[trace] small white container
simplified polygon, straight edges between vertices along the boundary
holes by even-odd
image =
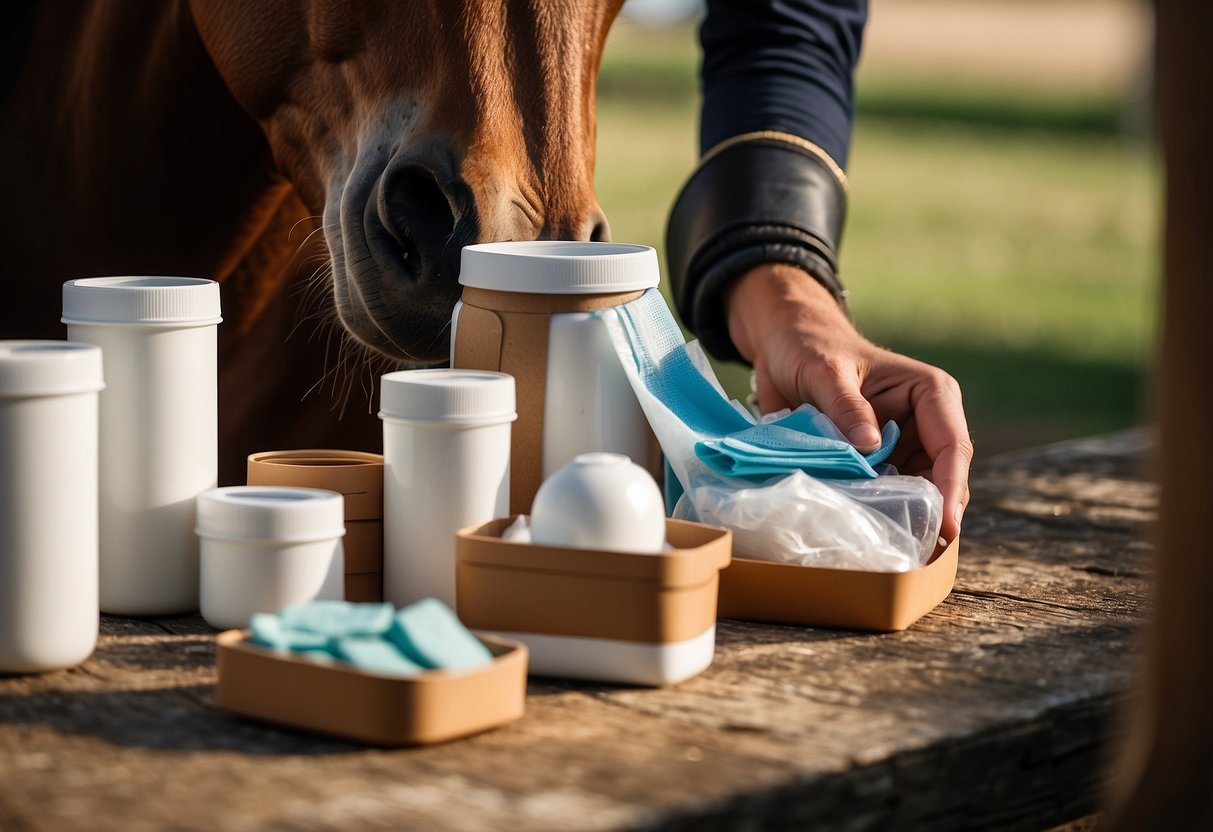
[[[98,392],[103,388],[101,351],[97,346],[56,341],[0,341],[0,673],[40,672],[72,666],[85,660],[93,651],[98,633],[97,535],[98,531]]]
[[[209,624],[218,629],[245,628],[254,612],[278,612],[285,605],[320,599],[341,601],[344,597],[344,498],[338,493],[320,489],[267,486],[239,486],[208,490],[197,497],[197,533],[201,541],[201,613]]]
[[[514,475],[511,512],[527,514],[540,483],[581,453],[600,451],[619,453],[648,465],[656,443],[597,310],[619,306],[660,283],[656,252],[649,246],[614,243],[548,241],[520,241],[465,246],[461,255],[460,283],[465,287],[452,321],[451,366],[510,372],[518,379],[519,419],[514,432]]]
[[[661,553],[665,546],[665,517],[663,497],[651,475],[624,455],[603,452],[580,454],[546,480],[536,494],[530,519],[532,540],[539,545],[597,549],[621,552]]]
[[[383,421],[384,457],[384,599],[399,607],[432,596],[455,608],[454,532],[464,527],[507,514],[509,505],[511,423],[516,419],[514,378],[503,373],[453,370],[416,370],[390,373],[382,377],[380,417]]]
[[[104,351],[108,385],[100,400],[100,601],[103,612],[130,615],[174,614],[198,610],[198,546],[194,531],[195,497],[217,482],[217,373],[216,326],[220,321],[219,284],[209,280],[179,277],[102,277],[68,281],[63,288],[63,317],[69,340],[99,344]]]

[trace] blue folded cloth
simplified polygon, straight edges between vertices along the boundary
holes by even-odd
[[[896,424],[890,421],[883,427],[881,448],[864,457],[823,413],[807,405],[771,422],[759,424],[734,403],[729,402],[696,365],[663,298],[654,290],[615,310],[624,334],[639,384],[681,424],[664,424],[666,436],[657,431],[663,445],[677,443],[665,448],[667,455],[679,456],[685,437],[693,437],[694,447],[685,449],[719,474],[759,483],[779,474],[789,474],[797,470],[821,479],[876,478],[874,466],[887,460],[901,435]],[[666,498],[678,497],[676,488]]]
[[[492,656],[488,649],[467,630],[449,608],[436,598],[427,598],[403,608],[396,613],[395,621],[387,637],[404,655],[421,666],[429,668],[454,670],[470,668],[491,662]]]
[[[331,638],[350,636],[367,636],[385,634],[392,624],[395,609],[391,603],[357,603],[335,600],[316,600],[305,604],[285,606],[279,613],[283,629],[319,633]]]
[[[325,655],[345,661],[364,671],[395,676],[414,676],[428,669],[467,669],[489,664],[493,657],[489,650],[464,627],[455,614],[438,599],[428,598],[396,611],[391,603],[354,603],[324,600],[284,607],[279,614],[259,613],[250,618],[250,640],[259,645],[277,650],[308,653],[313,656]]]
[[[424,672],[422,667],[402,654],[393,644],[377,636],[349,636],[336,639],[333,643],[332,651],[334,655],[362,669],[382,674],[401,676],[414,676]]]
[[[719,439],[701,440],[695,444],[695,455],[710,468],[723,475],[760,483],[775,475],[792,473],[797,470],[821,479],[872,478],[877,476],[874,466],[883,463],[893,451],[900,437],[898,426],[892,420],[884,425],[881,447],[866,457],[847,441],[818,435],[813,420],[795,417],[809,415],[794,413],[784,419],[752,427]]]

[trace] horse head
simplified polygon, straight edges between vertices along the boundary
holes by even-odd
[[[622,0],[279,0],[269,3],[240,0],[191,0],[190,10],[207,51],[232,94],[261,125],[277,164],[310,210],[321,218],[331,260],[333,300],[344,327],[363,344],[399,360],[426,364],[445,357],[447,325],[457,297],[460,248],[474,242],[531,239],[608,239],[608,224],[594,197],[595,83],[604,40]]]

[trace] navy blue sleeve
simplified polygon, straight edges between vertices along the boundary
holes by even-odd
[[[867,15],[867,0],[708,0],[708,11],[700,33],[704,53],[702,71],[701,161],[675,201],[667,227],[666,249],[672,297],[683,321],[713,355],[728,359],[741,359],[729,336],[724,306],[730,282],[758,265],[773,263],[793,264],[827,288],[841,304],[847,295],[839,278],[837,256],[846,213],[846,180],[842,169],[848,154],[853,113],[853,76]]]
[[[700,136],[702,153],[735,135],[768,129],[788,133],[813,141],[844,168],[847,160],[853,115],[853,73],[859,57],[862,35],[867,16],[867,0],[709,0],[700,35],[703,51],[702,76],[703,101]]]

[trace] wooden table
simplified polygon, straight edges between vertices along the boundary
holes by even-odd
[[[499,730],[434,748],[376,750],[242,720],[214,708],[214,633],[197,617],[139,620],[105,617],[98,651],[83,667],[40,676],[0,678],[0,830],[452,829],[456,830],[1042,828],[1091,812],[1097,804],[1110,726],[1134,667],[1136,630],[1145,613],[1149,546],[1142,540],[1155,509],[1155,489],[1141,475],[1149,440],[1131,433],[1107,439],[1074,442],[992,460],[976,468],[956,590],[941,607],[903,634],[874,635],[722,621],[715,664],[701,676],[669,689],[649,690],[546,681],[531,683],[525,719]]]

